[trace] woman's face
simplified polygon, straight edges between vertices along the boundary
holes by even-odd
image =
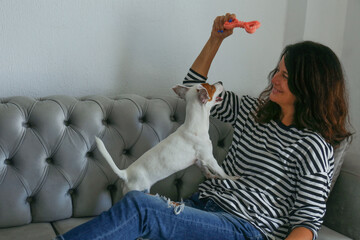
[[[272,90],[270,94],[270,100],[276,103],[281,107],[283,111],[289,108],[293,108],[296,99],[295,95],[293,95],[289,89],[288,84],[288,73],[285,65],[284,58],[283,56],[278,66],[277,72],[276,72],[271,81],[273,86]]]

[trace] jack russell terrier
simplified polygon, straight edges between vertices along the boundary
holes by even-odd
[[[188,87],[180,85],[175,86],[173,90],[178,96],[186,101],[186,116],[184,124],[180,126],[177,130],[145,153],[125,170],[120,170],[116,165],[100,139],[96,137],[96,143],[99,150],[117,176],[124,181],[123,195],[132,190],[145,191],[149,192],[152,185],[158,181],[165,178],[174,173],[195,164],[200,167],[204,175],[208,178],[217,178],[235,180],[240,177],[227,175],[218,164],[212,153],[212,144],[208,134],[210,110],[215,105],[219,104],[223,101],[219,96],[223,89],[222,83],[219,82],[212,85],[205,83]]]

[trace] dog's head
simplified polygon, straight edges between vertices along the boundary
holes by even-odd
[[[222,98],[220,96],[224,89],[222,83],[223,82],[218,82],[212,85],[211,85],[207,83],[204,83],[192,86],[193,87],[189,87],[182,85],[178,85],[174,87],[173,86],[173,91],[181,98],[187,100],[196,97],[197,100],[202,104],[206,104],[211,106],[219,104],[222,102]]]

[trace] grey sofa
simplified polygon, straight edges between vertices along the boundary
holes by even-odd
[[[120,168],[126,168],[147,150],[152,147],[171,133],[184,121],[185,106],[184,102],[174,97],[145,98],[137,95],[122,95],[112,98],[97,96],[75,98],[67,96],[55,96],[38,99],[23,97],[13,97],[0,100],[0,240],[11,239],[52,239],[56,234],[63,233],[108,209],[121,198],[121,184],[102,158],[94,144],[94,136],[100,137]],[[328,201],[328,210],[323,227],[320,232],[319,239],[347,239],[344,234],[353,239],[360,239],[360,164],[356,157],[347,156],[339,177]],[[179,200],[192,194],[204,179],[199,170],[193,166],[169,177],[153,186],[151,191],[169,197],[173,200]],[[214,155],[220,163],[226,155],[232,139],[232,126],[211,118],[210,133],[214,148]]]

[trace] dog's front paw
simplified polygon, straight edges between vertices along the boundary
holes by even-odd
[[[228,176],[228,179],[235,181],[241,178],[240,176]]]
[[[219,178],[219,177],[209,172],[203,175],[208,179],[214,179]]]

